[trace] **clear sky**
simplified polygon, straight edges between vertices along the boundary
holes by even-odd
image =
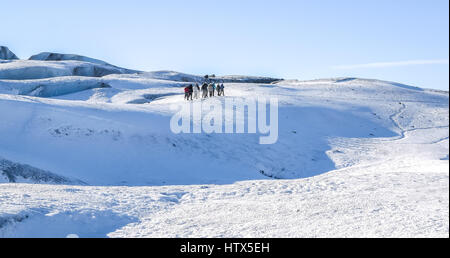
[[[300,79],[311,79],[348,76],[389,80],[427,88],[449,89],[449,0],[443,0],[256,0],[190,0],[141,1],[137,0],[118,1],[86,0],[68,1],[52,0],[29,1],[15,0],[0,2],[0,45],[6,45],[23,60],[39,52],[49,51],[80,54],[103,60],[119,66],[147,71],[160,70],[172,70],[197,74],[237,74],[258,75]]]

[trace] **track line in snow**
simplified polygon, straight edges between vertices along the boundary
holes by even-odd
[[[398,122],[398,117],[405,111],[407,107],[403,102],[399,102],[402,106],[399,110],[390,116],[389,117],[389,118],[392,122],[396,128],[400,130],[400,136],[394,139],[393,140],[393,141],[397,141],[402,140],[408,137],[408,133],[415,131],[422,130],[427,130],[438,129],[449,128],[448,124],[444,126],[439,126],[420,128],[404,129],[400,124],[399,120]],[[448,135],[447,137],[441,138],[437,140],[431,142],[426,144],[433,144],[438,143],[447,139],[449,139]]]
[[[435,141],[433,141],[429,143],[426,144],[437,144],[444,141],[449,139],[449,136],[442,138]]]
[[[399,103],[401,106],[398,111],[391,115],[389,118],[397,129],[400,130],[400,134],[399,138],[393,140],[400,140],[405,138],[406,136],[406,130],[402,127],[398,121],[398,118],[403,112],[406,108],[406,106],[404,103],[400,102]]]

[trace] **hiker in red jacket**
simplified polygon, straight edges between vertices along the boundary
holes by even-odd
[[[189,87],[188,86],[184,88],[185,95],[184,99],[187,100],[189,99]]]

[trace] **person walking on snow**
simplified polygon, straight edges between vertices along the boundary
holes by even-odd
[[[189,96],[189,88],[187,85],[184,89],[185,94],[184,99],[187,100],[188,100]]]
[[[198,84],[196,83],[195,87],[194,85],[193,88],[194,98],[197,99],[198,99],[198,97],[200,89]]]
[[[189,91],[188,98],[188,100],[194,100],[192,99],[193,95],[193,86],[191,83],[188,87]]]
[[[221,88],[220,84],[217,84],[216,90],[217,92],[217,96],[221,96]]]
[[[207,98],[208,94],[208,86],[206,82],[205,81],[202,85],[201,89],[202,91],[202,98]]]
[[[221,97],[222,96],[224,96],[224,86],[223,82],[220,86]]]
[[[207,88],[209,93],[209,97],[213,97],[214,96],[213,92],[214,94],[213,85],[214,84],[210,83]]]

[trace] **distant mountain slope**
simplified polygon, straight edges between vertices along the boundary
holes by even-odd
[[[163,71],[146,72],[141,75],[144,77],[158,79],[175,81],[188,82],[195,82],[199,83],[205,81],[204,76],[194,75],[172,71],[167,71],[163,70]],[[210,76],[207,78],[211,81],[227,83],[270,83],[283,80],[282,79],[266,77],[253,76],[233,75],[226,75],[224,76]]]
[[[307,80],[306,81],[300,80],[283,80],[275,83],[280,84],[287,84],[296,85],[296,84],[300,85],[311,84],[332,83],[337,85],[341,84],[350,85],[354,85],[356,86],[364,84],[365,85],[382,85],[399,87],[401,88],[415,90],[419,91],[423,91],[424,89],[417,87],[394,82],[375,79],[358,78],[352,77],[340,77],[336,78],[329,78],[325,79]]]
[[[266,84],[278,82],[283,80],[284,79],[267,77],[255,76],[234,75],[226,75],[224,76],[217,76],[216,79],[217,80],[221,82],[232,83],[257,83]]]

